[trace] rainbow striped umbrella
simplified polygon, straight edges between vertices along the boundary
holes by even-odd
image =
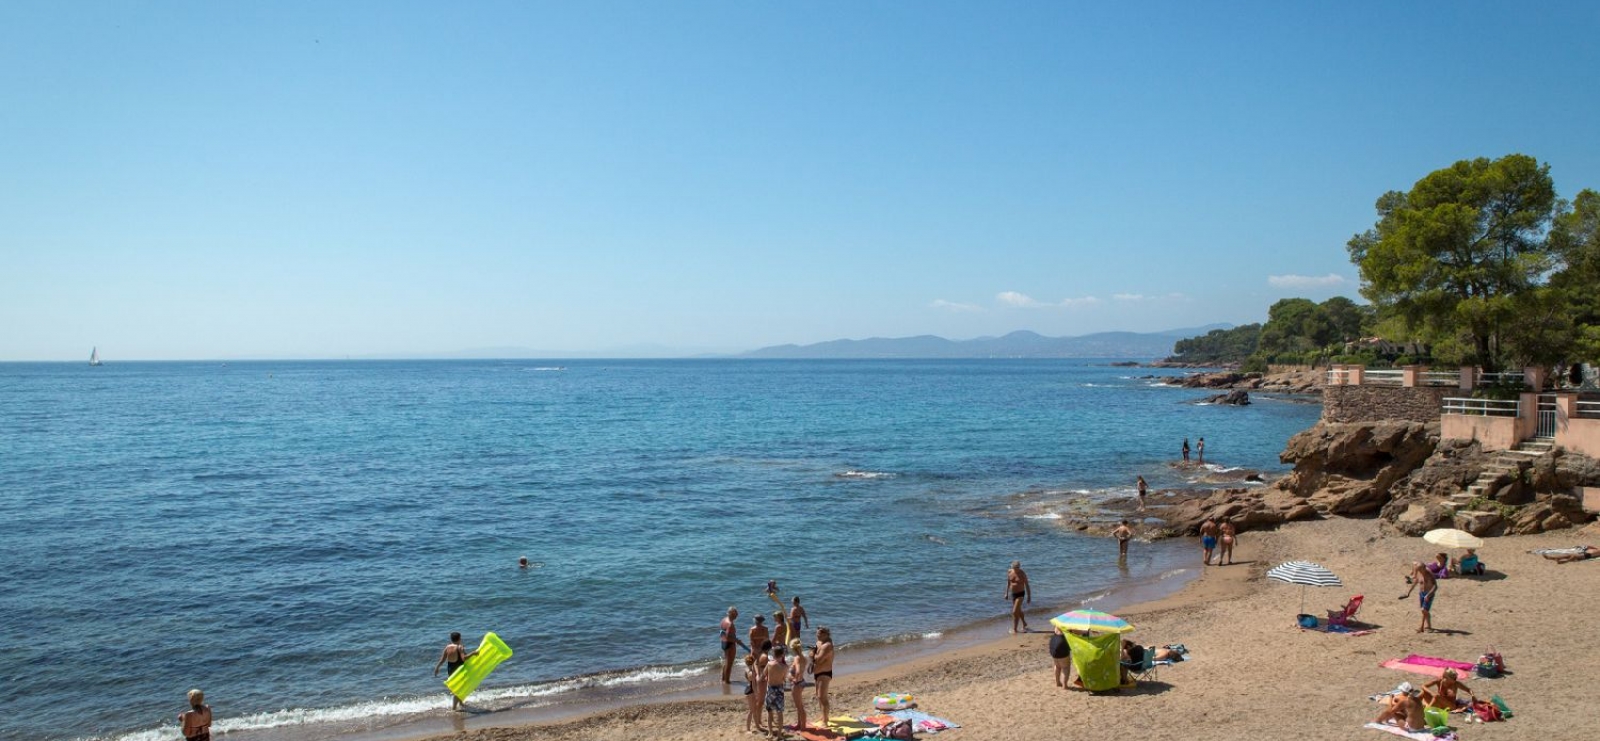
[[[1051,623],[1060,630],[1091,631],[1114,633],[1123,633],[1132,631],[1135,627],[1122,618],[1096,610],[1081,609],[1067,612],[1052,618]]]

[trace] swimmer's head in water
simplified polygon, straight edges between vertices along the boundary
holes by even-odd
[[[529,567],[529,562],[526,556],[519,558],[519,565],[524,568]]]

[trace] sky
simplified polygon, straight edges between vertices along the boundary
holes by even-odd
[[[1345,242],[1375,222],[1374,201],[1460,159],[1527,153],[1550,165],[1559,195],[1600,187],[1599,3],[1434,3],[582,2],[11,2],[0,3],[0,360],[83,360],[94,346],[106,360],[413,356],[502,349],[617,356],[742,351],[775,344],[932,334],[961,339],[1027,329],[1051,336],[1259,321],[1280,297],[1359,296]]]

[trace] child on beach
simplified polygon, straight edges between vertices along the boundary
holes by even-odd
[[[210,741],[210,727],[212,723],[212,711],[204,702],[204,693],[199,689],[192,689],[186,695],[192,709],[181,713],[178,717],[182,734],[186,741]]]
[[[446,676],[447,678],[464,665],[466,659],[476,654],[476,650],[466,651],[461,643],[462,638],[460,632],[451,632],[450,641],[444,649],[439,660],[433,670],[433,675],[437,677],[440,666],[443,665],[447,667]],[[460,710],[465,709],[465,704],[461,699],[452,693],[452,710]]]
[[[784,650],[781,645],[774,645],[765,670],[766,687],[763,704],[766,710],[768,732],[778,736],[783,736],[785,693],[785,682],[788,671]]]
[[[1052,633],[1048,646],[1048,650],[1054,666],[1054,673],[1055,685],[1066,690],[1070,690],[1069,682],[1071,669],[1070,657],[1071,657],[1070,647],[1066,640],[1064,633],[1059,628]]]
[[[761,702],[762,696],[757,694],[757,671],[756,658],[753,653],[747,653],[744,658],[744,673],[746,685],[744,692],[747,705],[747,712],[745,720],[745,732],[763,732],[761,713]]]

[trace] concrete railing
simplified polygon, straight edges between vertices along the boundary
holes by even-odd
[[[1419,376],[1419,384],[1426,386],[1433,386],[1446,387],[1459,386],[1461,375],[1458,371],[1423,371]]]
[[[1373,385],[1404,386],[1406,379],[1406,371],[1398,369],[1389,370],[1369,369],[1364,371],[1362,375],[1363,383]]]
[[[1520,417],[1520,401],[1514,400],[1501,400],[1451,397],[1444,399],[1442,410],[1443,414],[1451,415]]]
[[[1600,418],[1600,401],[1574,401],[1574,408],[1575,416],[1581,418],[1593,419]]]

